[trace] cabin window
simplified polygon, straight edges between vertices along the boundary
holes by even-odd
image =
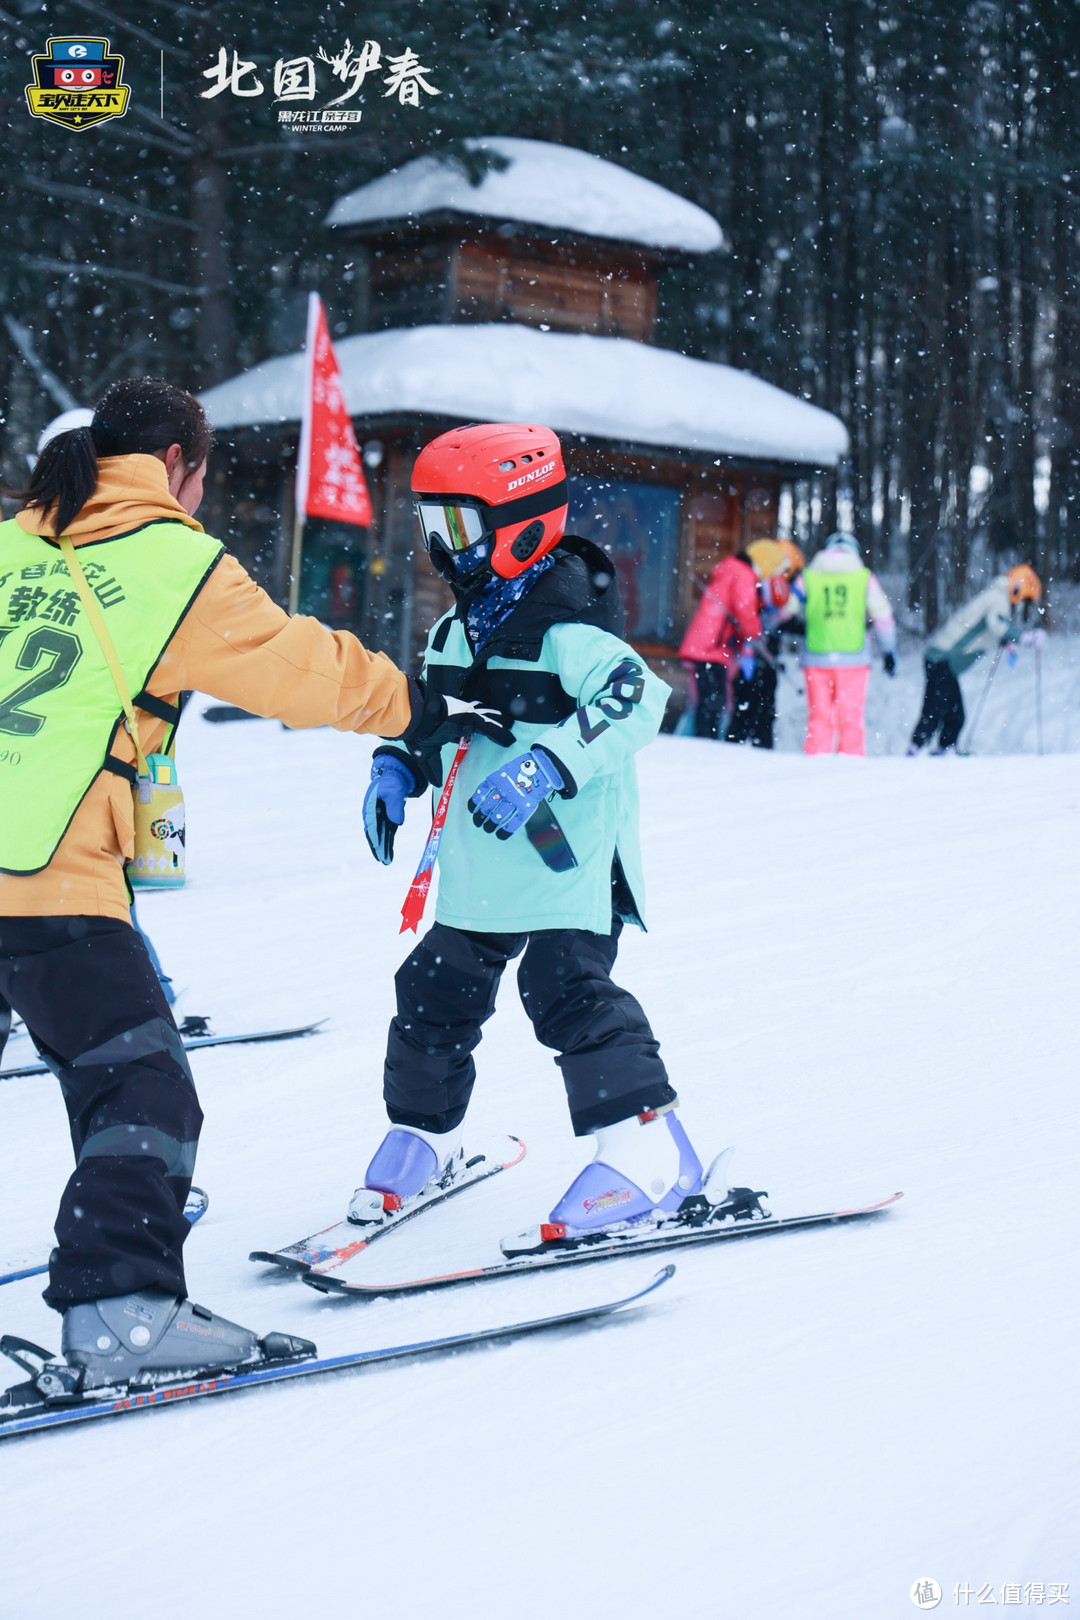
[[[593,540],[613,557],[627,617],[627,633],[634,641],[673,641],[680,523],[680,491],[659,485],[620,483],[601,479],[570,478],[568,532]]]

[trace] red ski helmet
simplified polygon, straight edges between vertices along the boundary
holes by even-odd
[[[438,545],[451,555],[481,547],[493,573],[504,579],[515,578],[550,552],[564,535],[567,516],[567,481],[560,443],[554,432],[540,425],[486,423],[452,429],[423,447],[413,467],[411,484],[426,549]]]

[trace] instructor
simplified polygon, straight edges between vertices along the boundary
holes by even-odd
[[[77,1162],[58,1211],[46,1302],[65,1314],[62,1349],[86,1387],[157,1369],[233,1364],[260,1356],[254,1335],[187,1303],[182,1248],[189,1226],[184,1216],[202,1118],[184,1049],[142,939],[132,927],[123,865],[133,852],[135,752],[113,678],[57,540],[67,534],[100,608],[135,703],[143,753],[168,751],[179,715],[178,693],[191,687],[293,727],[320,726],[401,738],[408,749],[485,724],[466,704],[449,720],[448,706],[347,632],[330,632],[310,617],[287,617],[195,519],[213,435],[198,401],[165,381],[141,377],[113,383],[96,407],[91,425],[61,434],[44,447],[16,518],[0,524],[0,999],[18,1011],[62,1087]]]

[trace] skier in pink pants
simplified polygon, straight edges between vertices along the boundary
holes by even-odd
[[[891,606],[876,576],[863,565],[857,541],[850,535],[839,531],[830,536],[824,549],[810,563],[803,575],[806,592],[806,648],[803,658],[808,704],[808,720],[803,752],[812,754],[836,752],[861,756],[865,754],[864,710],[869,678],[867,623],[872,624],[883,656],[885,674],[893,677],[896,667],[896,628]]]

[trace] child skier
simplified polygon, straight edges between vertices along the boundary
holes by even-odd
[[[539,1040],[557,1053],[576,1134],[595,1136],[595,1156],[539,1226],[502,1242],[508,1256],[569,1247],[674,1219],[687,1198],[704,1207],[702,1167],[675,1112],[676,1101],[652,1031],[640,1004],[610,979],[624,922],[641,923],[635,752],[656,736],[669,691],[623,639],[623,617],[610,560],[589,541],[564,536],[568,483],[556,434],[536,425],[484,424],[446,432],[422,449],[411,479],[421,531],[432,564],[451,586],[457,603],[430,631],[424,667],[429,688],[453,697],[480,697],[513,719],[504,744],[474,738],[460,768],[442,839],[436,922],[396,973],[397,1013],[389,1029],[383,1092],[390,1125],[349,1208],[351,1222],[378,1222],[436,1183],[447,1187],[464,1166],[462,1127],[475,1077],[473,1056],[507,962],[520,956],[519,992]],[[396,742],[377,749],[364,808],[365,831],[376,859],[389,864],[406,801],[442,781],[442,761]],[[704,1190],[717,1203],[727,1188]]]
[[[1047,638],[1042,627],[1020,631],[1019,612],[1027,613],[1029,603],[1036,608],[1042,594],[1042,584],[1031,566],[1022,564],[995,578],[990,585],[947,619],[931,636],[924,655],[925,685],[922,709],[911,739],[907,755],[914,756],[937,734],[937,746],[931,751],[939,756],[956,747],[964,726],[965,713],[959,677],[986,653],[1019,644],[1043,649]]]

